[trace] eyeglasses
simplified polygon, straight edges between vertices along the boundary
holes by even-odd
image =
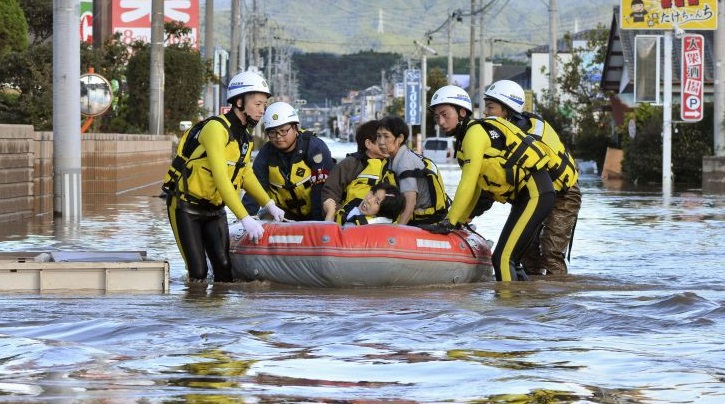
[[[286,137],[289,133],[293,126],[290,125],[285,129],[270,130],[266,132],[268,138],[271,139],[282,138]]]

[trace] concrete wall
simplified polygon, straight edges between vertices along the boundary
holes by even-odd
[[[169,166],[172,146],[171,137],[150,135],[112,134],[98,133],[100,134],[84,134],[82,145],[82,190],[84,198],[100,195],[118,195],[123,194],[140,195],[159,195],[161,182]]]
[[[170,163],[173,136],[117,134],[84,134],[81,144],[82,186],[82,196],[84,203],[91,203],[120,195],[159,195],[161,183]],[[53,132],[35,132],[31,125],[0,125],[0,222],[12,222],[36,216],[53,214]]]
[[[725,157],[721,156],[707,156],[703,158],[703,164],[702,185],[703,193],[708,194],[725,194]]]
[[[33,211],[34,215],[52,215],[53,211],[53,157],[54,149],[52,132],[34,132],[33,151],[33,189],[34,207]]]
[[[8,221],[21,220],[33,215],[34,205],[33,191],[34,187],[34,132],[32,126],[20,125],[0,125],[0,221]]]

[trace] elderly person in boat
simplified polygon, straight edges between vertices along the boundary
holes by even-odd
[[[444,218],[450,205],[450,199],[446,193],[442,178],[436,165],[429,159],[414,152],[406,146],[409,135],[408,125],[400,118],[396,116],[389,116],[381,119],[377,131],[377,142],[381,151],[389,154],[388,163],[384,169],[383,181],[396,185],[406,200],[405,208],[397,223],[418,226],[438,222]]]
[[[376,141],[378,124],[378,120],[370,120],[360,125],[356,131],[357,151],[350,154],[333,167],[327,180],[322,189],[322,198],[326,221],[334,221],[340,224],[344,224],[348,215],[353,209],[358,207],[374,185],[381,181],[384,159],[388,156],[382,152]]]
[[[370,224],[391,223],[395,222],[403,210],[405,203],[405,199],[396,187],[387,183],[379,183],[374,185],[359,205],[348,212],[345,221],[345,225],[359,225]]]

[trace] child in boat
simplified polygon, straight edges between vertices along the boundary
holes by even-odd
[[[370,191],[363,199],[361,203],[350,211],[346,218],[345,225],[360,225],[367,224],[394,223],[402,212],[405,205],[405,199],[396,187],[388,183],[378,183],[372,187]]]

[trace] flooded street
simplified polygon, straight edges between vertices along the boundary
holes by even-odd
[[[353,402],[460,402],[725,403],[725,196],[704,196],[698,191],[678,190],[665,202],[658,188],[608,189],[595,176],[582,181],[583,204],[576,230],[569,275],[508,284],[492,283],[429,288],[330,290],[293,288],[258,283],[188,288],[184,282],[185,270],[167,221],[164,202],[156,196],[123,197],[107,202],[85,202],[81,223],[43,220],[0,228],[0,251],[55,250],[146,250],[148,257],[170,261],[172,282],[170,294],[0,293],[0,402],[96,403]],[[507,214],[508,207],[499,204],[475,221],[479,233],[495,241]],[[443,167],[449,194],[453,196],[459,172],[453,165]]]

